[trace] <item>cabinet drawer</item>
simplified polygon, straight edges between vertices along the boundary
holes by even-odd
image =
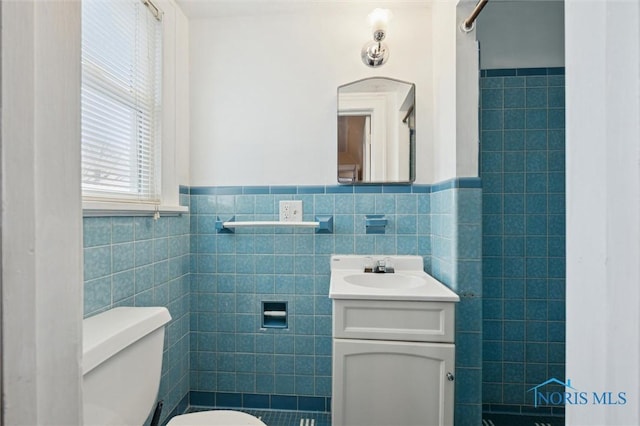
[[[454,342],[454,303],[445,302],[358,300],[341,299],[333,301],[333,338],[384,340],[419,341],[424,342]]]

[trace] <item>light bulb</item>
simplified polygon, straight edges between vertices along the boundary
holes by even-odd
[[[391,12],[387,9],[376,8],[368,15],[369,23],[374,34],[376,31],[380,31],[387,32],[388,23],[391,17]]]

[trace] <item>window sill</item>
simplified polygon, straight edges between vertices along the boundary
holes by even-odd
[[[178,216],[189,211],[188,206],[175,206],[146,204],[107,202],[85,201],[83,204],[83,217],[110,216],[154,216],[157,211],[162,216]]]

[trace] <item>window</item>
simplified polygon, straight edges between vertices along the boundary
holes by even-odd
[[[82,122],[82,190],[84,200],[119,202],[160,203],[161,100],[162,28],[160,20],[161,12],[147,1],[135,0],[84,0],[82,4],[82,81],[81,100]]]

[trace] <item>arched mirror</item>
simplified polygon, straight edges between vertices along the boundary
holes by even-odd
[[[338,127],[338,182],[348,184],[377,183],[409,183],[415,180],[415,84],[384,77],[374,77],[353,82],[338,87],[338,110],[337,115]]]

